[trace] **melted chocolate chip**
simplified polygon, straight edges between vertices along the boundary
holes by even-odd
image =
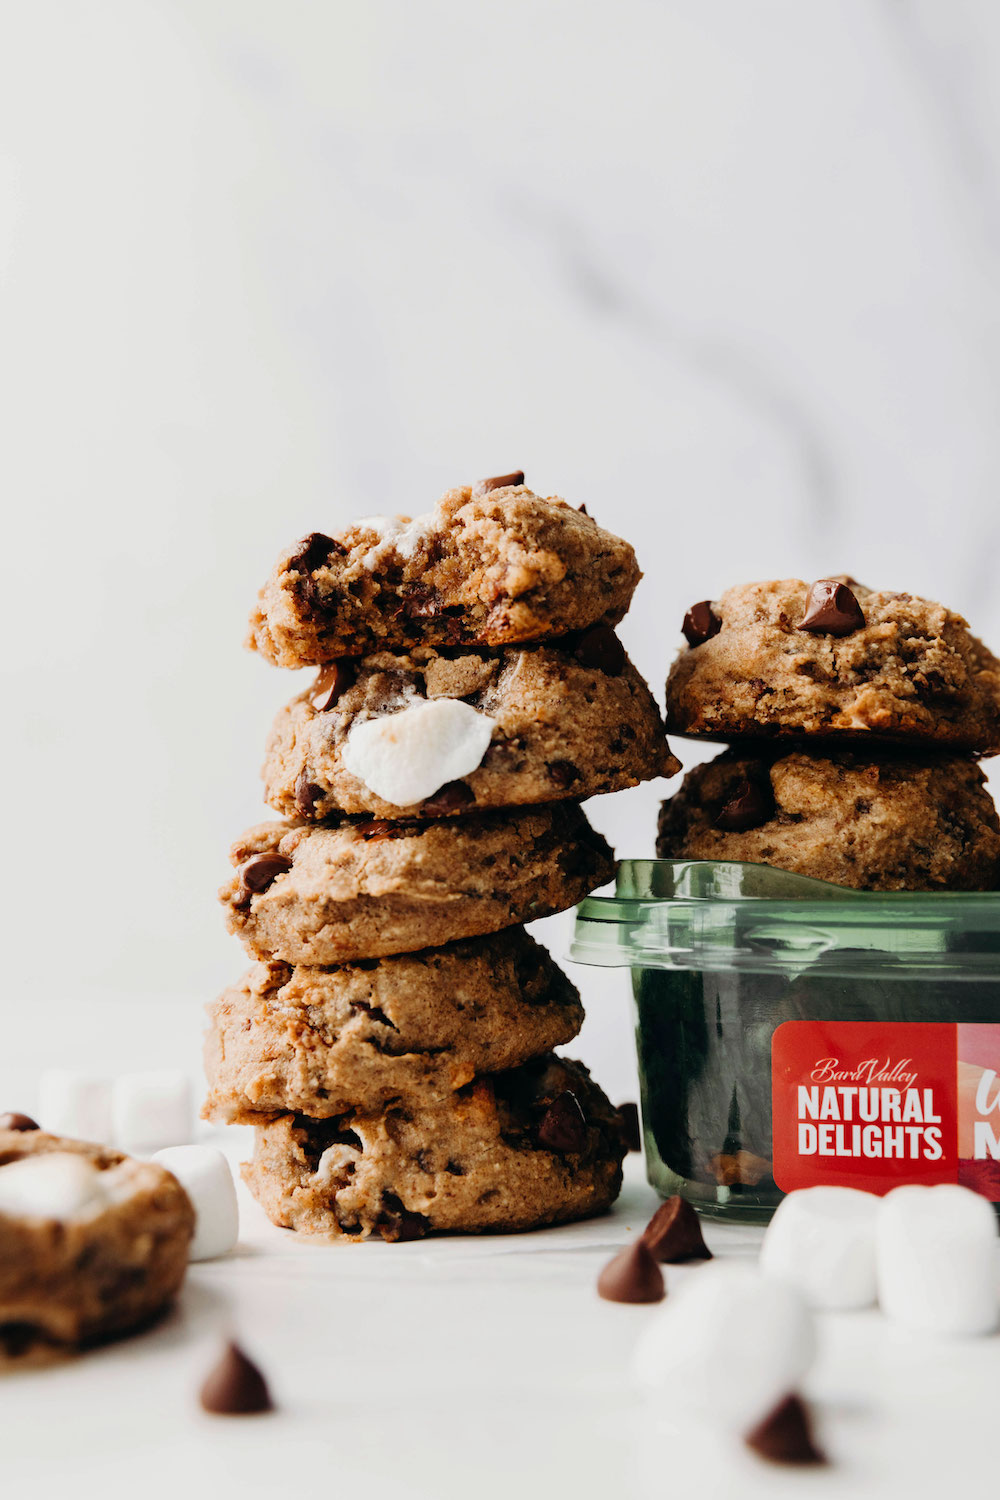
[[[682,625],[682,631],[689,645],[693,648],[702,644],[720,632],[722,623],[712,609],[708,600],[695,603],[686,613]]]
[[[857,599],[849,586],[834,580],[819,580],[812,585],[806,603],[806,611],[797,628],[805,631],[843,637],[865,627],[866,621]]]
[[[571,762],[567,760],[556,760],[548,764],[547,771],[550,778],[559,789],[567,789],[580,779],[581,774],[578,768]]]
[[[704,1241],[699,1219],[693,1207],[681,1197],[675,1196],[666,1200],[655,1212],[642,1234],[642,1241],[656,1260],[665,1263],[674,1263],[697,1259],[712,1259],[712,1254]]]
[[[605,1265],[598,1278],[597,1289],[600,1297],[613,1302],[637,1304],[660,1302],[666,1294],[663,1275],[650,1252],[640,1239],[627,1246]]]
[[[215,1414],[234,1415],[260,1413],[272,1410],[273,1404],[265,1379],[255,1364],[233,1343],[229,1343],[218,1362],[205,1380],[200,1392],[200,1403],[204,1410]]]
[[[385,819],[369,819],[356,824],[356,830],[362,839],[369,841],[402,837],[417,831],[412,824]]]
[[[292,860],[278,853],[268,853],[254,856],[242,865],[239,872],[241,895],[248,901],[253,894],[260,894],[266,891],[277,877],[292,868]]]
[[[352,685],[356,677],[355,667],[349,660],[339,659],[324,666],[318,675],[310,692],[310,702],[317,713],[324,713],[333,708],[342,694]]]
[[[382,1192],[382,1207],[377,1226],[383,1240],[391,1243],[416,1240],[425,1237],[429,1228],[429,1222],[424,1216],[406,1209],[400,1199],[392,1192]]]
[[[541,1146],[554,1152],[578,1154],[585,1149],[587,1138],[586,1118],[573,1091],[567,1090],[557,1096],[547,1108],[538,1127],[538,1141]]]
[[[299,572],[309,572],[323,565],[329,558],[330,554],[336,550],[340,550],[339,545],[334,539],[323,533],[314,532],[301,539],[295,552],[289,560],[289,568]]]
[[[720,810],[715,820],[715,827],[726,832],[745,832],[767,823],[774,815],[774,799],[769,786],[765,787],[763,783],[747,779],[738,783],[730,797]]]
[[[638,1105],[634,1102],[625,1102],[618,1107],[618,1112],[621,1124],[621,1135],[628,1151],[633,1152],[639,1152],[642,1148],[641,1126]]]
[[[473,487],[472,493],[477,497],[498,489],[523,485],[525,477],[523,471],[516,471],[508,474],[479,480]]]
[[[745,1437],[746,1445],[768,1462],[793,1465],[821,1465],[827,1463],[826,1456],[817,1446],[813,1438],[809,1413],[799,1396],[791,1395],[786,1398]]]
[[[323,788],[310,780],[307,770],[303,768],[296,780],[294,790],[294,801],[296,809],[300,816],[307,819],[314,818],[316,804],[324,795]]]
[[[430,817],[447,816],[475,802],[475,794],[465,782],[456,780],[445,784],[431,797],[425,800],[422,805],[423,814]]]
[[[624,648],[611,627],[597,624],[580,637],[573,649],[573,655],[583,666],[600,671],[610,676],[620,676],[628,660]]]
[[[37,1122],[27,1115],[19,1112],[8,1112],[0,1115],[0,1130],[23,1132],[38,1131],[40,1127]]]

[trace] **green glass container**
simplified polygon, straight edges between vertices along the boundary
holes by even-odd
[[[771,1056],[776,1032],[788,1022],[811,1022],[828,1051],[874,1023],[872,1055],[883,1042],[888,1067],[896,1038],[931,1037],[946,1051],[960,1026],[979,1048],[1000,1046],[1000,893],[860,893],[762,866],[726,862],[624,861],[619,868],[615,897],[589,897],[578,909],[571,958],[583,964],[631,968],[648,1177],[662,1196],[679,1193],[709,1215],[745,1222],[766,1222],[784,1193],[776,1180]],[[864,1164],[830,1156],[825,1180],[867,1185],[849,1175]],[[893,1160],[894,1181],[925,1180],[933,1165],[921,1161],[912,1168]],[[1000,1163],[988,1158],[975,1166],[980,1175],[994,1173],[1000,1199]],[[924,1023],[935,1030],[899,1031],[900,1024]],[[837,1141],[849,1152],[852,1126]],[[858,1028],[849,1034],[838,1024],[854,1022]]]

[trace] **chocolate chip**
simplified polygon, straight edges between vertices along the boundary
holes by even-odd
[[[412,825],[387,819],[369,819],[357,824],[356,829],[361,838],[367,841],[405,836],[416,831]]]
[[[349,660],[339,659],[324,666],[318,675],[310,692],[310,703],[317,713],[327,712],[334,707],[340,697],[353,683],[356,677],[355,667]]]
[[[326,534],[314,532],[301,539],[298,548],[289,560],[288,567],[298,572],[309,572],[323,565],[334,550],[340,550],[338,543]]]
[[[573,763],[567,760],[556,760],[548,764],[547,771],[551,780],[561,789],[567,789],[580,779],[581,772]]]
[[[481,496],[498,489],[523,485],[525,477],[523,471],[518,471],[507,474],[479,480],[473,487],[472,492],[474,496]]]
[[[613,630],[608,625],[596,625],[581,636],[573,649],[573,655],[583,666],[598,670],[610,676],[619,676],[624,669],[627,659],[624,648]]]
[[[301,817],[309,819],[314,817],[316,804],[324,795],[324,789],[310,780],[307,770],[303,768],[296,780],[294,788],[294,801],[296,809]]]
[[[633,1152],[639,1152],[642,1148],[641,1126],[638,1105],[634,1102],[625,1102],[618,1107],[618,1112],[621,1124],[621,1135],[628,1151]]]
[[[444,614],[444,608],[438,595],[424,585],[416,585],[403,598],[399,609],[407,619],[434,619]]]
[[[739,782],[715,819],[715,827],[726,832],[745,832],[769,822],[775,811],[773,795],[770,788],[755,780],[745,779]]]
[[[689,645],[693,648],[702,644],[720,632],[722,623],[712,609],[708,600],[695,603],[685,614],[682,625],[682,631]]]
[[[555,1098],[545,1111],[538,1128],[538,1140],[541,1146],[553,1152],[578,1154],[585,1149],[587,1138],[586,1118],[573,1091],[566,1090]]]
[[[422,805],[423,814],[430,817],[447,816],[475,802],[475,794],[465,782],[456,780],[446,783],[431,797],[425,800]]]
[[[0,1130],[23,1132],[38,1131],[40,1127],[37,1122],[27,1115],[19,1112],[8,1112],[0,1115]]]
[[[400,1199],[392,1192],[382,1192],[382,1208],[377,1225],[383,1240],[392,1243],[415,1240],[425,1237],[429,1228],[429,1221],[418,1213],[407,1210]]]
[[[666,1294],[663,1275],[647,1247],[639,1240],[624,1248],[607,1263],[598,1277],[597,1290],[600,1297],[608,1301],[633,1304],[654,1303],[663,1300]]]
[[[581,504],[578,508],[578,513],[585,516],[589,517],[589,513],[587,509],[585,504]]]
[[[705,1243],[697,1213],[687,1201],[678,1195],[666,1200],[655,1212],[642,1234],[642,1241],[656,1260],[665,1263],[674,1263],[697,1259],[712,1259],[712,1254]]]
[[[817,1446],[813,1438],[808,1410],[798,1396],[789,1395],[745,1437],[745,1441],[748,1447],[769,1462],[793,1465],[822,1465],[828,1462],[826,1456]]]
[[[273,1409],[273,1404],[265,1379],[255,1364],[233,1343],[229,1343],[218,1362],[203,1383],[200,1393],[200,1402],[203,1409],[214,1414],[237,1415],[266,1412]]]
[[[819,580],[812,585],[806,603],[806,611],[797,628],[806,631],[843,637],[865,627],[866,621],[857,599],[850,587],[835,580]]]
[[[247,901],[254,894],[260,894],[267,890],[276,878],[292,868],[292,860],[278,853],[268,853],[254,856],[241,866],[239,872],[241,893]]]

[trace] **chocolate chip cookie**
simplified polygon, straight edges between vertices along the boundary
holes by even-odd
[[[12,1359],[42,1346],[74,1346],[120,1334],[148,1321],[169,1303],[183,1282],[194,1225],[194,1209],[176,1178],[155,1163],[138,1161],[115,1151],[33,1130],[0,1130],[0,1354]]]
[[[495,653],[444,653],[432,648],[416,648],[409,654],[381,652],[354,663],[345,658],[322,670],[312,686],[279,712],[269,738],[263,772],[267,801],[283,815],[316,818],[338,811],[387,817],[445,816],[478,807],[495,808],[585,798],[676,773],[680,766],[669,750],[657,704],[610,628],[600,626],[555,645],[512,648]],[[485,754],[468,774],[440,784],[447,772],[443,760],[428,747],[428,800],[401,806],[387,800],[348,767],[353,730],[377,718],[411,713],[415,706],[445,700],[467,704],[487,723]],[[395,750],[413,768],[413,748],[400,737]]]
[[[614,625],[624,616],[640,575],[632,547],[559,498],[540,498],[522,484],[523,476],[513,475],[447,491],[430,513],[416,519],[377,517],[359,521],[332,536],[314,532],[284,552],[263,589],[251,619],[248,645],[280,667],[299,667],[387,649],[407,649],[415,645],[453,646],[465,643],[493,646],[557,637],[602,622]]]
[[[662,804],[657,851],[660,858],[720,859],[766,864],[841,885],[866,890],[994,890],[1000,885],[1000,821],[977,764],[961,757],[885,753],[876,759],[846,750],[823,755],[796,752],[761,756],[731,751],[689,772],[676,795]]]
[[[667,683],[667,729],[677,733],[723,740],[783,736],[877,739],[990,754],[1000,751],[1000,663],[970,631],[964,619],[941,605],[906,593],[870,590],[845,577],[808,584],[798,580],[756,583],[728,589],[717,602],[703,601],[688,611],[683,628],[688,643],[675,662]]]
[[[612,852],[573,802],[521,810],[414,822],[266,822],[248,831],[230,851],[236,873],[219,892],[230,928],[254,957],[308,965],[333,964],[438,946],[453,940],[493,932],[566,909],[613,876]]]
[[[577,991],[547,953],[519,927],[421,952],[333,967],[292,967],[281,963],[259,964],[211,1006],[205,1058],[210,1094],[203,1114],[222,1121],[252,1123],[262,1115],[294,1111],[325,1119],[349,1110],[378,1111],[394,1100],[431,1100],[470,1083],[476,1074],[505,1070],[573,1039],[584,1017]]]
[[[508,1072],[477,1079],[446,1098],[396,1106],[383,1114],[348,1113],[325,1122],[287,1113],[257,1128],[254,1159],[242,1169],[247,1184],[274,1223],[307,1232],[362,1239],[375,1234],[389,1240],[414,1239],[434,1231],[522,1231],[597,1214],[611,1205],[620,1190],[624,1148],[618,1115],[582,1065],[548,1055]]]

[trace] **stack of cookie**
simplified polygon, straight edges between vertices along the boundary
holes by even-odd
[[[1000,663],[970,632],[964,619],[938,604],[904,593],[870,590],[845,577],[807,584],[798,579],[745,585],[691,607],[682,624],[687,644],[673,665],[667,685],[667,725],[674,733],[728,742],[731,749],[688,774],[677,794],[662,806],[657,849],[660,857],[733,860],[765,864],[863,890],[988,890],[1000,885],[1000,823],[977,760],[1000,751]]]
[[[275,1223],[297,1229],[355,1237],[411,1238],[433,1230],[515,1230],[581,1217],[610,1205],[620,1188],[622,1121],[581,1065],[552,1055],[578,1032],[583,1014],[575,989],[520,924],[569,907],[612,875],[612,854],[579,810],[580,799],[676,771],[655,702],[613,633],[640,577],[632,548],[560,500],[539,498],[510,475],[449,492],[427,516],[361,521],[334,537],[314,533],[283,555],[260,596],[249,644],[279,667],[319,666],[315,683],[278,714],[263,766],[267,800],[288,819],[252,828],[232,849],[235,874],[221,892],[230,927],[259,962],[213,1009],[207,1049],[210,1118],[255,1124],[256,1148],[245,1179]]]

